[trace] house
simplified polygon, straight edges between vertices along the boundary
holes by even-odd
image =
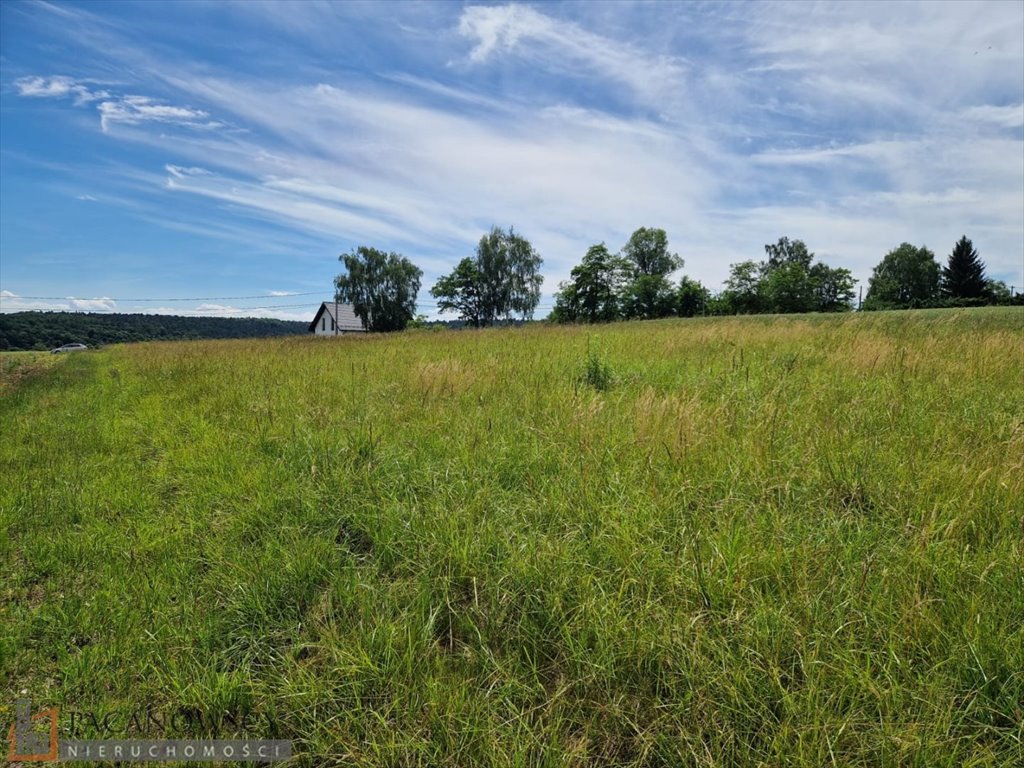
[[[352,333],[364,333],[365,330],[361,321],[355,313],[352,305],[332,301],[322,302],[309,328],[309,332],[319,336],[334,336]]]

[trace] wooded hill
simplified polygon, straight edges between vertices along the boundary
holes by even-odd
[[[0,350],[41,350],[54,348],[67,343],[78,342],[93,346],[106,344],[157,340],[185,340],[264,337],[302,334],[307,331],[307,323],[265,318],[230,318],[179,316],[148,314],[112,314],[28,311],[0,315]]]

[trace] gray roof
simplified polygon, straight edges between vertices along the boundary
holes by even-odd
[[[328,316],[334,319],[339,332],[365,332],[362,322],[355,313],[352,305],[330,301],[324,301],[321,305],[309,327],[309,331],[315,331],[317,324],[320,320],[322,313],[326,312]]]

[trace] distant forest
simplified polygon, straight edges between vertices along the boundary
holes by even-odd
[[[265,337],[303,334],[307,332],[308,324],[304,322],[261,318],[235,318],[193,317],[149,314],[103,314],[68,312],[47,312],[32,311],[0,314],[0,350],[47,350],[69,343],[78,342],[93,346],[116,343],[158,340],[184,340]]]

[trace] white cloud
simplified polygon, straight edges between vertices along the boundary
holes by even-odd
[[[78,310],[97,311],[116,311],[117,305],[115,301],[109,297],[105,297],[93,299],[80,299],[72,297],[66,297],[72,309]]]
[[[25,311],[45,311],[110,312],[206,317],[242,317],[271,318],[309,322],[315,313],[318,302],[310,302],[308,308],[302,303],[279,308],[274,306],[243,307],[216,303],[201,303],[189,308],[170,306],[155,306],[149,305],[119,306],[115,300],[108,297],[85,299],[70,297],[62,299],[27,299],[9,290],[0,290],[0,313],[9,313]],[[271,291],[271,296],[288,296],[293,294],[281,291]]]
[[[705,158],[694,154],[684,139],[642,119],[631,120],[569,106],[526,112],[510,124],[495,114],[473,117],[438,107],[416,106],[374,93],[355,92],[327,85],[272,90],[219,80],[199,80],[182,84],[275,140],[272,151],[262,152],[268,144],[238,139],[229,144],[216,137],[193,137],[178,146],[194,162],[225,169],[213,175],[168,168],[167,188],[189,192],[253,210],[262,216],[357,243],[370,241],[417,256],[426,269],[449,270],[452,250],[469,251],[486,227],[516,225],[540,248],[556,273],[548,279],[551,287],[585,251],[591,237],[606,238],[617,247],[636,226],[663,223],[678,233],[692,228],[698,203],[718,187]]]
[[[128,311],[146,314],[173,315],[177,316],[194,317],[258,318],[288,320],[311,323],[319,303],[312,303],[308,309],[298,308],[289,308],[259,307],[249,308],[223,304],[209,303],[203,303],[191,308],[174,307],[166,306],[155,307],[147,306],[135,307]]]
[[[1024,126],[1024,104],[998,106],[990,105],[972,106],[963,111],[962,115],[967,119],[990,124],[1005,128],[1019,128]]]
[[[115,124],[137,125],[144,122],[157,122],[199,128],[213,128],[222,127],[222,123],[210,119],[209,112],[197,109],[161,104],[148,97],[133,95],[129,95],[116,100],[103,101],[98,106],[102,129],[106,131]]]
[[[180,179],[189,176],[193,176],[210,175],[211,172],[206,169],[199,167],[183,167],[168,163],[165,167],[166,171],[176,178]]]
[[[18,79],[14,84],[20,96],[36,98],[60,98],[73,97],[76,107],[99,102],[96,107],[100,117],[101,129],[106,132],[113,125],[119,124],[132,125],[148,122],[167,124],[203,129],[222,128],[224,123],[212,119],[207,111],[190,107],[177,106],[164,103],[150,97],[138,95],[119,95],[106,90],[92,90],[88,85],[93,81],[79,80],[65,76],[31,76]]]
[[[545,255],[546,294],[596,240],[617,249],[637,226],[664,226],[690,274],[718,286],[730,261],[761,257],[763,244],[784,235],[800,239],[836,265],[851,266],[862,281],[885,252],[903,240],[928,243],[939,253],[966,231],[995,275],[1019,280],[1024,201],[1022,76],[1024,12],[1019,4],[762,4],[701,6],[609,4],[566,21],[575,6],[471,6],[455,11],[454,29],[437,31],[435,70],[423,53],[414,67],[397,55],[384,74],[352,75],[301,67],[280,79],[247,77],[207,63],[176,65],[139,54],[131,64],[167,87],[172,104],[137,96],[105,95],[92,101],[106,126],[133,125],[130,140],[146,144],[168,163],[156,182],[171,193],[209,200],[210,221],[191,219],[167,224],[201,234],[232,226],[230,237],[258,242],[269,221],[284,239],[291,231],[339,248],[366,242],[404,252],[427,269],[426,284],[468,252],[489,225],[516,225]],[[25,96],[72,98],[79,80],[26,77],[18,87]],[[352,24],[316,8],[313,21],[292,32],[331,38],[331,23]],[[229,122],[247,131],[178,131],[171,146],[162,131],[166,124],[200,128]],[[137,186],[152,185],[152,172],[138,172]],[[393,71],[404,64],[417,75]]]
[[[248,209],[257,216],[351,243],[369,242],[402,250],[427,269],[426,284],[472,248],[481,232],[492,224],[517,226],[545,255],[545,293],[553,290],[590,243],[602,240],[617,249],[636,226],[663,226],[687,263],[685,271],[717,287],[732,261],[760,257],[763,244],[784,235],[805,239],[812,249],[854,269],[863,282],[885,251],[902,241],[975,224],[976,243],[988,250],[991,272],[1010,276],[1015,267],[1012,232],[1020,230],[1021,169],[1005,159],[1020,154],[1020,141],[992,136],[966,142],[956,119],[937,125],[931,133],[789,150],[769,148],[746,158],[720,143],[698,152],[687,129],[565,104],[526,111],[510,122],[500,110],[471,116],[440,106],[412,105],[375,92],[358,92],[327,85],[271,89],[220,80],[194,80],[180,85],[273,140],[191,136],[177,147],[199,166],[168,168],[167,187]],[[768,185],[774,200],[737,206],[728,202],[735,189],[747,194]],[[870,238],[854,235],[859,228],[873,232]],[[878,179],[865,189],[863,177]],[[807,207],[808,196],[820,202]]]
[[[650,105],[664,110],[673,99],[673,93],[683,85],[684,62],[677,56],[652,54],[634,46],[593,33],[573,22],[563,21],[544,14],[526,5],[509,4],[498,6],[470,6],[463,9],[458,28],[459,33],[474,43],[469,55],[473,62],[480,64],[499,54],[517,54],[561,76],[566,76],[579,66],[626,86]]]
[[[81,81],[65,76],[30,76],[17,79],[14,84],[21,96],[37,98],[57,98],[74,97],[75,105],[83,105],[110,96],[106,90],[92,90],[88,84],[92,81]]]
[[[13,312],[35,310],[66,311],[113,311],[117,309],[117,304],[113,299],[106,297],[87,299],[82,299],[74,297],[66,297],[62,299],[28,299],[8,290],[1,290],[0,295],[0,312]]]
[[[746,49],[755,53],[758,70],[767,77],[757,81],[818,114],[831,118],[846,113],[860,126],[858,110],[872,109],[881,121],[923,130],[965,102],[1004,97],[1009,93],[1021,94],[1021,59],[1024,54],[1024,6],[991,0],[984,2],[928,2],[885,4],[835,2],[807,3],[760,3],[746,7],[740,28]]]

